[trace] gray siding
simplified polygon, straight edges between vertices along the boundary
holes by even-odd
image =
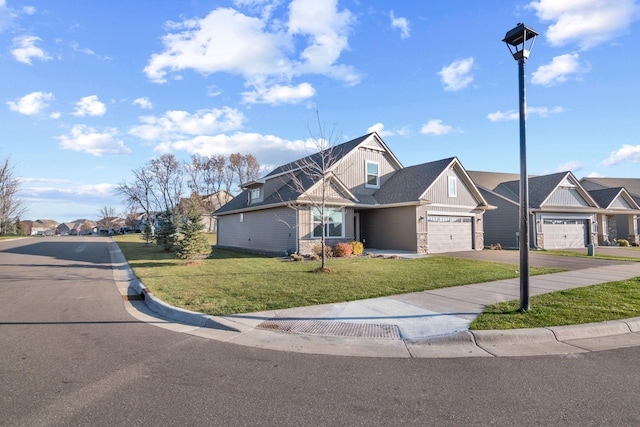
[[[417,251],[416,214],[416,207],[413,206],[394,208],[376,209],[361,211],[362,237],[366,248],[412,251]]]
[[[438,178],[428,190],[425,195],[425,199],[435,203],[453,205],[472,206],[476,207],[478,203],[471,191],[455,169],[456,168],[450,168]],[[448,178],[451,177],[456,177],[457,181],[457,197],[449,197]]]
[[[576,188],[559,187],[554,191],[544,203],[544,206],[591,206],[580,194]]]
[[[484,214],[484,245],[487,246],[499,243],[502,247],[509,248],[514,248],[518,246],[516,233],[519,229],[519,209],[517,205],[508,202],[502,198],[498,197],[487,191],[480,189],[482,195],[489,204],[497,207],[497,209],[491,210],[487,210]]]
[[[244,213],[242,223],[240,219],[240,214],[227,215],[218,217],[218,232],[217,239],[218,245],[272,253],[285,254],[296,250],[296,231],[295,210],[284,207],[277,209],[262,210]]]
[[[347,161],[343,161],[338,166],[334,172],[338,178],[349,188],[352,193],[357,194],[371,195],[378,189],[368,188],[365,187],[366,162],[371,161],[378,162],[379,166],[380,186],[398,169],[386,152],[361,147],[350,154]]]

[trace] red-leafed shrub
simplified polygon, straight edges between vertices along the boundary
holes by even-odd
[[[348,257],[352,255],[352,246],[348,243],[337,243],[337,244],[333,246],[333,255],[336,257]]]

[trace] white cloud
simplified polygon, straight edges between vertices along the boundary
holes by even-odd
[[[433,135],[437,136],[449,134],[453,131],[453,127],[448,125],[444,125],[440,119],[433,119],[428,121],[425,125],[422,126],[420,133],[425,134]]]
[[[633,146],[629,144],[625,144],[617,150],[612,152],[609,157],[601,163],[605,166],[613,166],[621,163],[628,162],[640,162],[640,145]]]
[[[575,53],[573,54],[566,54],[554,57],[550,64],[540,66],[537,70],[532,73],[532,83],[547,86],[549,86],[565,82],[570,75],[585,73],[590,70],[590,66],[587,64],[581,64],[579,60],[579,54]]]
[[[32,6],[26,6],[22,9],[25,14],[30,15],[34,15],[36,12],[36,8]]]
[[[32,64],[32,59],[39,59],[45,61],[53,58],[35,44],[42,40],[35,36],[25,35],[23,36],[15,37],[13,40],[13,48],[11,49],[11,53],[17,61],[30,65]]]
[[[583,167],[582,163],[579,161],[570,161],[559,165],[555,168],[554,172],[560,172],[571,171],[575,173],[575,172],[580,171]]]
[[[468,86],[472,82],[474,77],[471,73],[474,62],[474,58],[470,57],[460,60],[456,60],[449,65],[442,68],[440,72],[438,72],[444,85],[444,89],[448,91],[455,91],[460,90]]]
[[[404,136],[409,134],[409,130],[404,127],[399,129],[393,130],[386,130],[383,123],[376,123],[367,129],[366,133],[376,132],[379,136],[384,137],[397,135],[400,136]]]
[[[95,156],[101,156],[105,154],[116,154],[118,155],[131,153],[131,150],[125,146],[123,142],[117,138],[117,129],[107,129],[101,133],[90,127],[83,125],[74,125],[69,134],[56,137],[60,142],[60,148],[89,153]]]
[[[33,92],[13,101],[6,102],[11,110],[26,115],[36,115],[48,107],[49,103],[54,97],[52,93],[37,92]]]
[[[243,92],[243,101],[247,103],[259,103],[276,105],[285,103],[286,104],[296,104],[312,97],[315,95],[315,90],[311,84],[307,83],[302,83],[296,86],[290,86],[276,85],[268,87],[256,87],[256,90],[249,92]]]
[[[184,138],[195,135],[206,135],[237,130],[243,126],[245,118],[241,111],[228,107],[218,109],[204,109],[192,114],[185,111],[175,110],[167,111],[163,116],[145,116],[138,118],[142,124],[131,128],[129,133],[144,140],[164,142]]]
[[[532,1],[528,6],[536,11],[536,15],[543,21],[549,21],[553,22],[548,28],[545,34],[551,46],[561,46],[575,42],[584,50],[588,49],[614,38],[624,32],[638,16],[638,8],[634,0],[573,0],[569,1],[547,0]]]
[[[104,103],[100,102],[96,95],[92,95],[81,98],[79,102],[76,103],[77,107],[73,114],[77,116],[103,116],[106,112],[106,107]]]
[[[262,92],[269,93],[271,85],[277,91],[284,87],[302,87],[290,84],[293,78],[307,74],[321,74],[341,81],[348,85],[358,84],[362,77],[351,67],[337,62],[342,52],[348,48],[348,35],[354,19],[349,10],[338,10],[337,1],[293,0],[289,5],[288,14],[280,19],[270,18],[275,2],[238,0],[234,4],[254,10],[261,9],[261,17],[250,16],[230,8],[217,8],[203,18],[192,19],[177,23],[168,23],[169,33],[162,37],[164,50],[151,56],[144,70],[150,80],[162,84],[170,78],[180,78],[179,72],[192,70],[204,75],[220,72],[235,74],[243,77],[247,86],[254,87],[258,99]],[[276,102],[282,102],[281,98],[275,96]]]
[[[560,106],[556,106],[551,108],[545,107],[527,107],[527,115],[537,115],[542,118],[546,118],[554,114],[559,114],[564,112],[564,108]],[[514,110],[510,110],[506,111],[498,111],[487,115],[487,118],[491,121],[495,122],[517,120],[519,119],[519,112]]]
[[[140,97],[142,98],[138,98],[133,101],[133,104],[138,106],[143,109],[153,109],[153,105],[150,100],[146,97]]]
[[[276,136],[251,133],[236,132],[229,134],[205,135],[156,145],[156,150],[160,152],[184,151],[190,154],[196,154],[207,156],[220,154],[227,155],[238,152],[245,153],[250,153],[260,159],[261,164],[265,167],[269,165],[274,167],[308,154],[310,147],[310,141],[302,140],[287,140]]]
[[[401,38],[404,39],[410,37],[410,26],[409,22],[406,18],[402,17],[395,17],[394,11],[392,10],[389,15],[391,20],[391,24],[392,28],[400,30]]]

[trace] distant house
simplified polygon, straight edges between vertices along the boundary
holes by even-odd
[[[543,249],[580,248],[592,243],[598,244],[598,215],[605,212],[571,172],[561,172],[553,174],[529,177],[530,237],[530,247]],[[519,246],[519,175],[490,172],[469,171],[469,174],[487,201],[498,208],[486,213],[484,226],[485,236],[485,244],[499,244],[504,247],[515,248]]]
[[[599,243],[604,245],[613,243],[619,239],[625,239],[633,244],[640,245],[640,193],[640,179],[626,178],[611,178],[587,177],[580,181],[583,186],[597,200],[601,207],[606,208],[607,212],[599,217]]]
[[[339,242],[360,241],[368,248],[429,253],[483,249],[483,213],[490,207],[472,181],[458,159],[454,157],[405,168],[376,133],[371,133],[328,149],[335,160],[328,169],[329,187],[326,194],[325,231],[328,246]],[[322,155],[315,154],[297,161],[281,166],[262,178],[244,185],[242,193],[214,212],[218,217],[218,245],[222,246],[280,254],[297,253],[308,254],[319,244],[322,233],[322,223],[317,201],[322,190],[319,179],[307,173],[310,165],[319,164]]]
[[[206,233],[207,232],[217,232],[217,219],[214,212],[228,202],[233,199],[234,196],[226,190],[222,190],[205,196],[199,196],[199,205],[203,213],[202,218],[202,222]],[[180,202],[179,210],[181,215],[185,215],[189,208],[190,198],[182,198]]]
[[[39,219],[32,222],[31,227],[31,235],[44,235],[48,236],[55,235],[58,224],[56,221],[47,219],[41,220],[43,219]]]

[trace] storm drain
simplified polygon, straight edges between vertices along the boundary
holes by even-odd
[[[399,329],[396,325],[380,324],[371,324],[329,321],[288,319],[281,319],[273,318],[265,321],[258,325],[257,328],[264,329],[295,333],[315,335],[345,337],[379,338],[390,339],[401,339]]]

